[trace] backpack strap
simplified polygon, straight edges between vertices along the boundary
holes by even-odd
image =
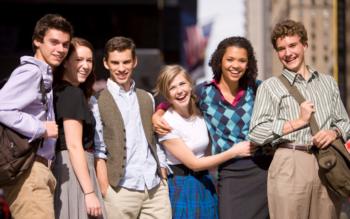
[[[42,76],[41,78],[40,85],[40,89],[41,97],[42,95],[41,101],[44,107],[46,114],[48,111],[47,96],[45,95],[49,92],[45,89],[43,78]]]

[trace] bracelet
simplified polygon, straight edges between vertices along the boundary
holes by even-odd
[[[93,190],[90,192],[84,193],[84,196],[94,193],[94,190]]]
[[[293,132],[295,130],[293,126],[292,125],[291,121],[287,121],[289,125],[292,129]]]

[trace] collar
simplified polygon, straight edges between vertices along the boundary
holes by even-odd
[[[301,76],[299,74],[289,70],[285,68],[284,68],[282,72],[282,76],[283,74],[287,79],[291,85],[295,85],[293,84],[297,81],[295,80],[301,80]],[[310,66],[306,66],[309,72],[310,74],[311,72],[311,76],[308,81],[312,80],[319,77],[319,73],[311,67]]]
[[[29,63],[32,64],[36,65],[40,70],[42,72],[46,73],[50,75],[52,75],[52,68],[45,62],[41,60],[35,58],[31,56],[22,56],[20,59],[20,63],[23,64]]]
[[[232,103],[230,103],[231,105],[235,107],[241,99],[245,94],[245,90],[240,87],[239,87],[236,95]],[[207,85],[212,85],[216,87],[220,94],[221,98],[223,101],[227,101],[224,97],[221,91],[219,85],[218,87],[218,83],[214,78],[213,80],[207,83]]]
[[[124,94],[128,94],[128,93],[130,94],[134,92],[135,90],[135,82],[133,79],[131,82],[131,86],[129,91],[125,91],[123,87],[122,87],[111,79],[109,77],[107,80],[107,88],[111,90],[112,92],[117,94],[119,95]]]

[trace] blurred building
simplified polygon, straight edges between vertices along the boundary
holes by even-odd
[[[350,18],[345,16],[346,12],[349,8],[350,0],[268,0],[264,1],[254,0],[246,0],[246,11],[247,21],[246,26],[248,39],[250,39],[256,51],[260,76],[263,80],[273,75],[279,75],[282,67],[274,51],[270,41],[270,34],[273,27],[279,21],[289,18],[303,23],[308,31],[308,41],[309,47],[306,54],[306,63],[314,67],[319,71],[323,73],[333,75],[338,82],[343,100],[346,105],[348,110],[350,110],[350,78],[346,76],[347,68],[350,64],[349,51],[350,43],[350,39],[345,37],[350,30]]]
[[[8,76],[19,63],[19,57],[23,55],[32,55],[31,41],[33,31],[36,21],[46,13],[57,13],[63,15],[73,24],[76,36],[85,38],[92,42],[96,51],[96,71],[98,80],[108,78],[108,72],[103,68],[102,60],[104,45],[109,38],[116,36],[125,36],[133,39],[138,49],[139,63],[134,75],[138,86],[149,91],[153,88],[160,67],[166,63],[181,63],[183,58],[183,35],[185,26],[196,22],[197,0],[58,0],[2,0],[0,10],[0,81]]]
[[[255,51],[257,60],[258,68],[258,75],[259,79],[265,79],[270,77],[274,71],[272,69],[272,64],[277,62],[272,61],[275,57],[273,52],[273,48],[270,42],[271,22],[271,1],[251,0],[246,0],[246,29],[247,37],[250,41]]]

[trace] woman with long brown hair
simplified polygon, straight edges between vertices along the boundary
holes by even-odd
[[[84,39],[74,37],[71,42],[71,47],[66,59],[55,73],[54,84],[54,105],[59,132],[58,139],[56,145],[56,158],[53,170],[55,176],[57,180],[57,184],[55,195],[55,214],[56,218],[64,218],[86,219],[90,216],[101,218],[105,218],[103,203],[96,176],[94,165],[94,157],[92,153],[93,147],[94,131],[96,122],[90,109],[89,100],[93,92],[92,86],[95,80],[93,49],[91,43]]]

